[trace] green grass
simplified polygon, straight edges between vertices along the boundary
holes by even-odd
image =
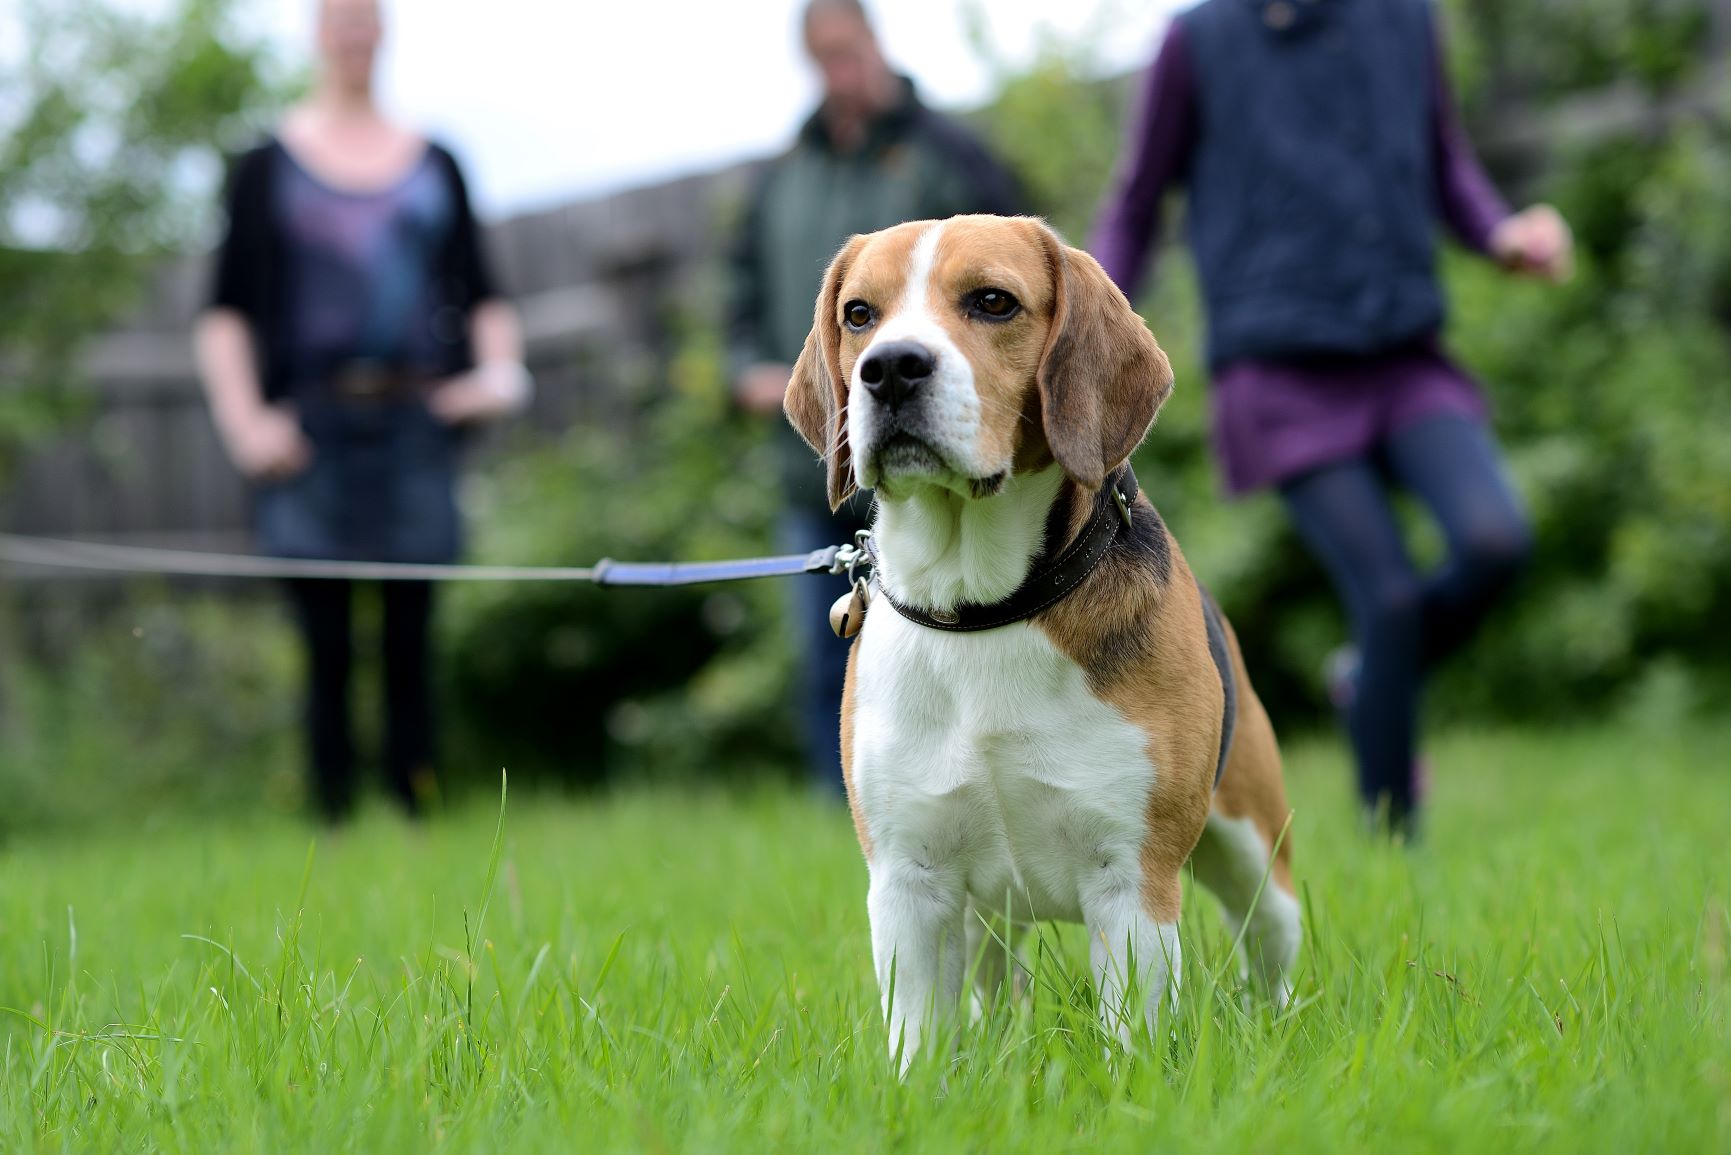
[[[1316,743],[1291,752],[1294,835],[1310,928],[1295,1009],[1275,1017],[1238,991],[1224,932],[1206,900],[1188,904],[1183,1004],[1168,1043],[1131,1061],[1108,1062],[1088,1004],[1082,932],[1066,927],[1046,931],[1035,995],[966,1033],[955,1062],[923,1061],[902,1085],[890,1076],[870,972],[862,867],[845,817],[792,794],[631,793],[589,804],[511,797],[496,860],[497,806],[478,805],[416,830],[378,813],[333,839],[281,818],[13,840],[0,859],[0,1150],[375,1151],[409,1150],[1378,1152],[1731,1151],[1731,1044],[1726,1033],[1731,731],[1715,727],[1671,736],[1602,730],[1563,734],[1454,735],[1434,749],[1439,798],[1429,844],[1413,854],[1370,845],[1356,834],[1338,751]]]

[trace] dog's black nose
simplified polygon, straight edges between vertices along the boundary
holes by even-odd
[[[935,356],[924,346],[914,341],[892,341],[870,349],[859,365],[860,378],[874,398],[895,410],[929,381],[936,368]]]

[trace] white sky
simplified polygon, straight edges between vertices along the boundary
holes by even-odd
[[[815,90],[797,44],[798,0],[394,0],[383,77],[383,98],[395,113],[443,138],[464,158],[483,213],[494,216],[687,172],[774,151],[807,114]],[[1071,37],[1096,24],[1108,30],[1098,41],[1107,67],[1127,68],[1147,61],[1157,35],[1180,0],[877,0],[871,4],[889,57],[940,107],[966,106],[987,96],[991,81],[964,32],[965,12],[970,6],[985,14],[996,49],[1011,60],[1027,60],[1044,28]],[[314,0],[252,0],[291,59],[306,59]],[[124,0],[135,6],[157,6],[163,0]]]

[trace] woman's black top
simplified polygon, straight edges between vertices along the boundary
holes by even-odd
[[[452,155],[435,145],[392,186],[362,193],[331,187],[299,163],[280,142],[271,140],[242,156],[233,171],[229,192],[229,232],[217,255],[210,305],[239,311],[252,327],[265,400],[292,403],[313,450],[311,467],[292,478],[255,487],[255,527],[263,553],[284,557],[423,563],[451,562],[460,552],[461,534],[454,492],[463,436],[434,418],[427,406],[427,389],[474,366],[469,319],[478,304],[495,295],[463,180]]]
[[[450,376],[474,367],[467,322],[476,305],[496,295],[463,177],[450,152],[430,143],[422,161],[396,185],[376,192],[354,193],[328,187],[301,166],[278,140],[271,139],[242,155],[232,169],[227,199],[229,228],[216,257],[209,305],[241,312],[252,326],[265,399],[275,402],[299,393],[351,359],[378,362],[434,378]]]

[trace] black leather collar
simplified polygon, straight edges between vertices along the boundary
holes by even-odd
[[[875,594],[908,620],[925,627],[950,632],[982,632],[1024,621],[1053,606],[1072,593],[1097,566],[1120,533],[1129,527],[1140,484],[1127,463],[1101,486],[1090,521],[1074,541],[1055,557],[1037,561],[1023,583],[1008,598],[991,605],[960,604],[953,612],[938,612],[907,605],[890,596],[878,582]],[[867,541],[875,564],[875,546]]]

